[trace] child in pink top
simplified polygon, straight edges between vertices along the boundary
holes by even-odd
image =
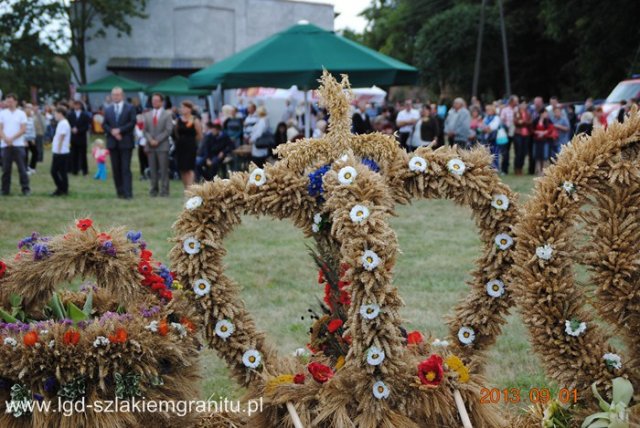
[[[93,179],[99,180],[106,181],[107,177],[106,160],[107,156],[109,155],[109,151],[105,147],[104,141],[100,139],[96,139],[93,145],[92,154],[97,164],[97,171]]]

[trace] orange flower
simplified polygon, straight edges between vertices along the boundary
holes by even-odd
[[[158,333],[162,336],[166,336],[168,333],[169,329],[168,324],[166,319],[164,319],[160,321],[158,327]]]
[[[25,334],[23,338],[23,342],[25,346],[30,347],[35,346],[39,339],[38,334],[36,331],[30,331]]]
[[[76,227],[83,232],[89,229],[93,224],[92,220],[88,218],[84,219],[79,219],[76,223]]]
[[[128,334],[126,330],[121,327],[116,329],[115,333],[111,335],[109,335],[109,341],[112,343],[124,343],[126,342],[128,338]]]
[[[413,331],[409,333],[407,337],[407,341],[409,345],[417,345],[423,342],[423,338],[422,334],[418,331]]]
[[[180,320],[180,323],[191,333],[195,332],[195,327],[192,321],[190,320],[186,317],[182,317]]]
[[[65,345],[69,345],[74,346],[78,344],[80,339],[80,334],[77,330],[71,329],[66,332],[65,333],[63,337],[63,342]]]

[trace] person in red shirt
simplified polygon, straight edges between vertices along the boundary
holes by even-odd
[[[535,165],[535,171],[536,175],[541,175],[544,168],[548,165],[551,145],[554,139],[555,129],[549,118],[548,112],[544,108],[539,111],[539,118],[533,125],[533,138]]]
[[[515,134],[514,135],[515,161],[515,175],[522,175],[525,157],[529,154],[531,141],[531,117],[526,102],[522,102],[519,106],[514,115]]]

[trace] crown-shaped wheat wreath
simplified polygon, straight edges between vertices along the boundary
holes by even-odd
[[[95,411],[92,407],[98,399],[106,410],[107,401],[139,399],[172,401],[192,399],[197,396],[200,378],[198,359],[199,344],[192,319],[197,316],[192,305],[172,283],[168,269],[154,260],[137,232],[126,233],[122,228],[99,231],[89,219],[82,219],[62,236],[42,237],[35,233],[19,242],[20,251],[13,257],[0,262],[0,427],[107,427],[174,426],[193,423],[194,413],[183,417],[165,412],[145,412]],[[63,415],[57,400],[75,402],[85,400],[86,412]],[[56,292],[56,288],[77,278],[96,281],[76,292],[67,290]],[[18,405],[35,401],[49,401],[52,411],[30,411]]]
[[[638,391],[640,384],[640,290],[637,285],[640,278],[640,167],[640,116],[634,108],[623,124],[613,123],[607,129],[597,128],[591,137],[577,136],[563,149],[555,164],[547,169],[544,177],[537,181],[533,197],[526,203],[516,231],[518,242],[514,256],[513,284],[517,284],[517,302],[530,333],[533,347],[542,360],[547,373],[562,388],[576,389],[579,402],[571,410],[579,424],[586,415],[599,409],[590,387],[594,382],[602,390],[610,391],[613,377],[627,377]],[[573,263],[583,264],[589,271],[591,287],[578,286]],[[625,353],[609,342],[609,338],[623,338]],[[574,226],[578,220],[584,221],[581,227]],[[539,418],[533,425],[540,426]]]
[[[175,225],[176,243],[170,254],[180,281],[193,289],[193,296],[200,311],[209,343],[227,363],[237,381],[248,389],[248,396],[264,396],[265,411],[241,422],[249,426],[293,426],[286,409],[294,407],[305,426],[361,426],[366,427],[461,426],[455,399],[465,402],[474,427],[496,427],[504,424],[495,407],[480,405],[479,390],[485,382],[482,376],[483,351],[496,340],[512,300],[505,279],[514,242],[511,233],[516,211],[514,196],[492,168],[490,155],[484,150],[464,151],[456,148],[420,149],[410,156],[400,148],[393,137],[376,134],[357,136],[350,133],[348,80],[344,76],[341,84],[325,72],[320,91],[332,119],[326,137],[290,143],[279,149],[280,160],[273,165],[232,174],[230,178],[192,187],[183,212]],[[293,374],[308,372],[299,358],[280,356],[257,329],[239,294],[239,286],[223,273],[224,239],[246,214],[288,218],[323,247],[332,249],[334,259],[347,266],[345,276],[349,283],[350,302],[344,336],[350,343],[346,359],[327,382],[304,380],[304,374],[294,380]],[[396,203],[407,203],[414,197],[451,199],[472,209],[485,248],[473,276],[469,296],[458,306],[450,322],[450,346],[442,348],[444,341],[409,346],[400,326],[399,308],[403,304],[391,279],[398,249],[396,236],[387,223]],[[317,363],[328,362],[320,352],[310,358]],[[425,367],[432,363],[436,370],[419,373],[418,366]],[[225,425],[214,417],[202,426]],[[423,361],[433,352],[430,362]]]

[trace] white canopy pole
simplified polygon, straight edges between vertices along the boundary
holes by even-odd
[[[304,92],[305,112],[305,138],[309,138],[311,136],[310,127],[311,118],[309,117],[311,116],[310,109],[310,105],[308,99],[308,88],[304,88]]]

